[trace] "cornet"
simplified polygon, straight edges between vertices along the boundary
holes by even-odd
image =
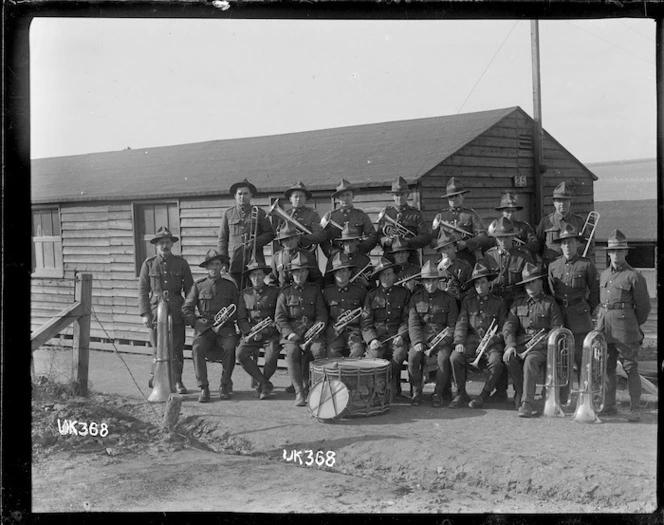
[[[292,217],[284,210],[280,207],[278,199],[272,205],[267,213],[268,216],[277,216],[283,220],[290,223],[303,233],[310,235],[312,234],[312,231],[307,228],[298,221]]]
[[[357,320],[361,316],[362,312],[362,307],[359,307],[353,310],[347,310],[342,313],[338,318],[336,322],[333,327],[336,334],[338,336],[342,333],[347,326]]]
[[[592,227],[585,247],[582,256],[585,257],[588,251],[591,244],[592,238],[594,235],[600,218],[600,214],[596,211],[590,211],[587,217],[583,227],[580,233],[582,234],[592,223]]]
[[[428,344],[428,348],[423,352],[428,358],[433,351],[451,332],[450,327],[446,327],[433,338]]]
[[[383,234],[388,237],[402,237],[406,238],[410,237],[414,237],[415,235],[411,230],[399,223],[388,215],[386,213],[386,207],[378,214],[378,222],[384,221],[388,223],[383,226],[382,229]]]
[[[321,229],[325,229],[328,225],[332,225],[340,230],[344,230],[342,229],[344,228],[335,221],[331,219],[331,212],[329,211],[324,214],[320,222]]]
[[[479,370],[479,364],[482,356],[486,350],[490,341],[494,337],[497,332],[498,328],[498,323],[494,317],[487,331],[481,341],[476,350],[476,357],[474,361],[469,364],[469,366]]]
[[[214,320],[212,325],[212,329],[216,334],[224,324],[231,319],[234,314],[236,310],[236,304],[231,304],[230,306],[224,307],[215,315]]]
[[[584,338],[580,382],[580,386],[576,409],[573,417],[573,421],[589,423],[601,422],[596,413],[602,410],[605,398],[606,388],[607,343],[603,333],[598,331],[592,331]]]
[[[517,354],[517,356],[523,360],[527,355],[531,351],[543,340],[547,337],[548,332],[546,329],[542,329],[533,336],[525,346],[525,348],[523,352]]]
[[[322,321],[317,321],[304,335],[304,341],[301,347],[302,351],[306,351],[316,338],[318,337],[325,327],[325,323]]]
[[[561,327],[552,331],[548,338],[547,348],[546,379],[545,385],[546,390],[543,414],[549,417],[564,417],[560,402],[560,389],[567,388],[571,389],[573,378],[573,371],[575,344],[574,336],[569,329]],[[571,395],[568,396],[565,407],[571,405]]]
[[[252,327],[245,337],[245,342],[250,340],[274,324],[273,320],[269,317],[265,318],[258,323]]]

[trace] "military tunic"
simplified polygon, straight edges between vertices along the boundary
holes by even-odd
[[[473,267],[468,261],[459,257],[455,257],[447,268],[443,269],[439,269],[440,280],[439,281],[439,288],[451,295],[457,300],[457,307],[461,304],[463,296],[472,289],[472,285],[467,284],[471,276]],[[437,266],[443,258],[439,258],[436,264]]]
[[[311,246],[315,244],[319,244],[325,242],[327,238],[327,234],[322,229],[320,225],[321,219],[319,215],[312,207],[302,206],[297,208],[292,208],[285,212],[313,233],[309,234],[305,233],[299,237],[300,243],[300,247],[306,250]],[[276,230],[279,231],[287,222],[283,218]],[[315,253],[315,251],[309,253]]]
[[[545,267],[562,254],[560,243],[552,242],[559,237],[560,233],[564,228],[566,224],[570,224],[575,227],[578,232],[582,233],[583,227],[585,223],[585,219],[581,216],[570,212],[566,216],[562,216],[556,211],[544,217],[537,227],[536,231],[536,235],[539,242],[543,262]],[[578,254],[582,255],[586,244],[585,240],[581,239],[579,243]],[[594,252],[594,241],[591,245],[587,255],[591,257]]]
[[[292,272],[290,268],[291,261],[295,258],[298,253],[302,255],[312,265],[309,270],[307,281],[313,283],[320,284],[322,279],[322,275],[315,261],[312,261],[313,255],[299,248],[291,249],[283,248],[273,254],[271,265],[273,275],[277,278],[279,287],[283,287],[293,283]]]
[[[366,255],[358,252],[346,255],[355,268],[350,268],[351,272],[350,279],[354,279],[352,283],[367,289],[374,288],[374,281],[367,277],[373,270],[371,263],[371,259]],[[330,285],[334,284],[334,272],[332,269],[332,262],[334,255],[339,250],[333,250],[329,258],[328,257],[324,281],[326,285]],[[360,271],[363,274],[354,278]]]
[[[341,357],[350,351],[350,357],[357,358],[364,356],[365,347],[360,330],[361,315],[338,334],[334,326],[343,312],[349,312],[358,308],[363,308],[366,295],[366,288],[351,283],[340,289],[338,285],[327,286],[323,291],[323,297],[328,308],[330,325],[326,329],[327,358],[334,358]]]
[[[486,229],[482,220],[476,211],[472,209],[464,207],[458,208],[449,208],[438,213],[435,219],[442,220],[473,235],[469,237],[460,238],[466,243],[466,248],[458,252],[458,256],[466,260],[473,266],[476,261],[476,256],[491,246],[493,242],[492,239],[486,236]],[[442,225],[432,231],[432,247],[435,247]],[[460,234],[454,233],[455,236]]]
[[[419,255],[415,250],[425,247],[431,240],[431,232],[429,226],[424,220],[422,212],[416,208],[406,204],[400,207],[388,206],[385,209],[385,215],[396,221],[399,224],[412,232],[413,236],[405,237],[399,234],[398,236],[403,238],[404,243],[412,250],[409,257],[409,261],[414,264],[419,264]],[[378,228],[381,236],[380,243],[383,249],[383,255],[387,257],[391,256],[391,246],[386,242],[394,237],[386,235],[383,229],[391,229],[394,225],[383,218],[378,224]]]
[[[509,219],[515,230],[515,238],[524,243],[518,245],[520,248],[527,249],[534,261],[535,260],[540,251],[540,244],[537,238],[535,231],[528,223],[514,219]],[[495,238],[493,238],[493,246],[497,246],[497,242]]]
[[[351,227],[355,228],[360,236],[367,237],[363,240],[360,240],[358,246],[359,253],[368,254],[376,246],[378,238],[375,227],[367,214],[360,209],[350,206],[342,206],[331,212],[331,220],[343,227],[346,222],[349,222]],[[327,241],[320,244],[323,251],[327,257],[331,257],[331,255],[335,249],[334,243],[341,235],[341,231],[335,227],[330,225],[323,231],[327,232]]]
[[[484,255],[484,260],[487,267],[498,274],[492,282],[492,291],[503,298],[509,308],[514,300],[521,292],[521,288],[516,284],[521,281],[522,273],[524,267],[527,262],[532,264],[534,262],[532,256],[529,251],[524,248],[516,246],[512,246],[508,251],[501,251],[498,247],[490,248]]]

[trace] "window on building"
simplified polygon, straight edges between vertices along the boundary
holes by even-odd
[[[34,276],[63,277],[62,241],[59,208],[52,208],[34,209],[32,212],[32,254],[31,269]]]
[[[169,229],[173,235],[180,237],[178,205],[174,202],[156,203],[136,204],[134,208],[134,221],[136,264],[136,275],[139,275],[141,266],[146,258],[150,257],[156,254],[156,247],[149,241],[154,237],[157,230],[163,226]],[[178,242],[173,245],[173,253],[179,255],[180,253],[180,243]]]

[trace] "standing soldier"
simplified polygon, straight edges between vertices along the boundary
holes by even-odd
[[[646,282],[643,276],[629,265],[625,260],[629,248],[625,235],[619,230],[614,230],[608,238],[607,250],[610,260],[610,266],[601,273],[600,280],[600,307],[597,322],[597,328],[605,333],[608,347],[606,394],[604,408],[601,413],[605,415],[616,415],[616,376],[617,360],[620,359],[626,373],[631,406],[627,421],[636,422],[640,420],[640,408],[641,386],[637,357],[644,336],[640,326],[647,320],[651,307]]]
[[[319,322],[326,326],[328,319],[328,313],[319,287],[306,282],[309,269],[309,264],[302,254],[298,254],[290,263],[294,283],[283,288],[277,300],[275,319],[277,326],[282,338],[281,342],[286,354],[286,362],[290,378],[296,394],[296,406],[306,406],[306,397],[308,390],[309,363],[315,359],[321,359],[325,357],[325,344],[321,335],[324,329],[312,341],[307,349],[303,348],[306,332]]]
[[[548,270],[548,280],[549,288],[559,306],[563,316],[564,326],[573,333],[575,344],[574,360],[577,368],[577,380],[580,380],[583,345],[584,338],[593,328],[592,313],[599,304],[599,277],[594,264],[590,259],[578,255],[578,247],[581,237],[575,227],[566,223],[557,240],[552,241],[561,245],[562,256],[550,263]]]
[[[274,323],[276,304],[279,292],[278,288],[265,285],[265,277],[270,268],[255,261],[251,261],[246,269],[251,285],[241,292],[237,313],[237,324],[243,335],[242,340],[237,349],[237,359],[247,373],[256,381],[258,394],[260,399],[267,399],[274,389],[270,379],[276,371],[280,349],[279,344],[279,334]],[[257,358],[261,347],[265,347],[264,368],[262,374],[254,358]],[[268,319],[273,321],[263,329],[257,332],[256,326]],[[250,336],[252,330],[257,333]]]
[[[545,271],[550,263],[561,255],[561,250],[560,245],[554,242],[564,228],[565,224],[572,224],[581,235],[584,235],[583,228],[586,220],[581,216],[571,212],[571,205],[572,193],[567,184],[564,180],[555,189],[553,193],[553,203],[555,211],[543,218],[537,227],[536,232],[537,238],[540,244],[541,255]],[[579,255],[582,255],[585,248],[585,243],[579,243]],[[588,254],[594,253],[592,242]]]
[[[230,281],[221,277],[222,264],[229,262],[227,256],[212,249],[207,252],[205,260],[198,266],[207,269],[207,276],[196,281],[188,294],[182,307],[182,314],[188,324],[195,329],[192,351],[195,373],[198,386],[201,390],[198,401],[204,403],[210,401],[210,395],[206,359],[222,363],[223,369],[220,384],[220,400],[229,399],[232,385],[231,378],[235,363],[235,348],[238,340],[234,325],[236,312],[231,314],[220,328],[214,327],[215,317],[222,309],[237,305],[239,298],[237,287]],[[199,316],[194,313],[197,307]]]
[[[236,205],[226,210],[222,218],[218,236],[218,252],[230,258],[229,272],[239,288],[243,288],[242,277],[245,267],[252,258],[264,264],[263,247],[274,239],[274,232],[264,210],[251,204],[251,199],[257,192],[256,187],[245,179],[243,181],[234,183],[230,188],[230,194],[236,199]]]
[[[490,291],[489,280],[496,276],[494,272],[479,261],[474,268],[470,281],[474,286],[476,293],[465,297],[462,302],[460,313],[455,326],[454,341],[455,350],[450,359],[452,366],[454,380],[459,390],[465,392],[467,365],[475,360],[479,345],[493,324],[495,328],[495,334],[488,340],[477,368],[488,368],[489,376],[479,396],[472,400],[469,405],[472,408],[481,408],[486,402],[495,401],[505,402],[507,392],[499,390],[492,396],[493,389],[497,387],[503,377],[506,391],[508,369],[503,361],[504,344],[502,336],[502,329],[507,316],[508,309],[503,299]]]
[[[509,309],[514,299],[522,292],[517,284],[521,279],[521,274],[526,263],[534,263],[532,256],[528,250],[523,247],[514,245],[514,239],[517,232],[509,219],[502,217],[497,220],[493,234],[498,245],[486,251],[484,258],[484,264],[495,273],[496,277],[492,282],[492,291],[504,299]]]
[[[183,354],[185,339],[185,325],[180,311],[186,295],[192,287],[193,279],[189,265],[185,259],[172,253],[173,243],[178,241],[178,237],[172,235],[166,227],[160,227],[155,236],[150,240],[151,244],[156,245],[157,255],[147,258],[142,265],[139,277],[139,313],[145,326],[149,328],[150,342],[153,348],[153,362],[149,382],[149,388],[153,388],[154,365],[156,358],[157,345],[156,320],[158,306],[160,298],[164,298],[168,304],[173,323],[172,327],[173,349],[176,369],[175,373],[176,391],[181,394],[188,393],[182,381],[182,375],[184,359]]]
[[[411,255],[415,250],[409,247],[402,237],[397,237],[392,244],[392,252],[391,257],[394,263],[402,269],[396,274],[396,282],[403,281],[402,285],[412,293],[419,282],[419,275],[421,270],[421,266],[409,262]]]
[[[391,187],[391,191],[395,206],[388,206],[381,212],[382,216],[377,224],[381,236],[380,241],[384,256],[390,258],[392,251],[392,244],[397,237],[403,237],[409,248],[413,250],[418,250],[426,246],[431,241],[431,232],[424,219],[421,211],[407,203],[410,194],[410,190],[405,179],[398,177]],[[420,258],[417,251],[412,251],[410,258],[410,262],[417,265],[421,264]]]
[[[494,209],[501,212],[503,217],[511,221],[515,230],[515,243],[527,249],[530,253],[534,262],[539,253],[539,242],[534,230],[528,223],[518,220],[515,215],[517,211],[524,209],[518,202],[518,195],[509,191],[502,193],[500,205]],[[492,235],[491,225],[487,234]],[[491,223],[495,226],[495,221]]]
[[[332,264],[333,256],[337,253],[343,253],[355,267],[350,278],[352,282],[366,289],[374,287],[368,277],[373,271],[370,258],[358,250],[360,240],[360,236],[357,229],[347,222],[344,225],[341,235],[337,240],[341,245],[341,250],[334,250],[327,262],[325,277],[325,283],[329,285],[334,283],[334,277],[332,269]]]
[[[544,272],[540,267],[527,263],[523,271],[521,284],[525,285],[526,294],[519,295],[512,305],[502,329],[506,348],[503,359],[510,371],[515,392],[514,403],[520,417],[532,417],[537,413],[534,409],[534,400],[537,382],[541,367],[546,366],[548,334],[554,329],[563,326],[562,314],[554,298],[543,293],[543,284]],[[517,355],[517,349],[522,353],[527,342],[535,346],[522,358]],[[537,344],[533,339],[542,329],[546,335]]]
[[[362,239],[358,245],[358,251],[363,254],[369,254],[376,245],[378,238],[375,227],[367,214],[363,211],[354,207],[353,202],[354,195],[359,190],[348,181],[342,178],[331,197],[339,202],[340,207],[330,212],[329,217],[326,216],[328,224],[324,230],[327,236],[327,241],[320,244],[327,258],[329,258],[334,248],[335,240],[341,236],[341,229],[331,223],[335,223],[342,228],[347,222],[356,229]]]
[[[442,290],[453,296],[457,302],[457,306],[460,306],[463,296],[468,291],[470,278],[472,273],[472,266],[468,261],[457,256],[456,246],[457,238],[453,235],[448,234],[441,229],[435,249],[439,253],[440,257],[436,262],[438,273],[440,278],[438,286]]]
[[[421,275],[423,289],[414,293],[410,301],[409,310],[409,334],[412,345],[408,354],[408,368],[413,394],[411,405],[420,406],[422,399],[422,370],[426,362],[427,356],[424,350],[430,350],[432,355],[437,353],[437,362],[436,385],[432,401],[433,407],[442,407],[444,396],[446,402],[451,396],[450,387],[452,372],[450,360],[455,325],[458,315],[458,308],[455,298],[438,288],[439,275],[435,266],[428,260],[422,268]],[[429,347],[430,341],[449,327],[449,334],[434,348]],[[459,391],[455,400],[459,405],[467,395],[464,391]]]
[[[372,275],[372,279],[378,279],[380,283],[378,287],[368,292],[365,301],[361,324],[364,341],[368,345],[367,356],[371,358],[382,358],[391,361],[392,377],[392,389],[393,395],[398,395],[401,391],[400,385],[401,367],[407,356],[408,350],[408,302],[410,294],[405,288],[394,285],[399,266],[388,259],[381,257],[379,263],[375,268]]]
[[[344,253],[338,252],[332,257],[331,270],[334,274],[335,283],[325,288],[323,292],[323,296],[329,312],[329,319],[330,323],[326,331],[327,358],[337,358],[348,354],[352,358],[359,358],[364,355],[365,347],[360,331],[361,312],[367,292],[365,288],[349,282],[351,271],[355,266]],[[358,309],[357,317],[342,328],[337,325],[341,321],[340,317],[344,314],[348,315]]]
[[[463,188],[462,184],[451,177],[447,183],[446,192],[442,197],[448,199],[449,209],[442,211],[435,216],[433,223],[433,238],[438,240],[441,228],[451,233],[458,234],[462,236],[457,242],[457,250],[459,257],[468,261],[472,268],[476,261],[481,258],[482,251],[489,248],[493,242],[486,236],[484,224],[476,211],[463,206],[464,194],[470,191]]]

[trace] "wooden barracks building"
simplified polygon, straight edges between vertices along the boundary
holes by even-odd
[[[167,225],[181,240],[173,247],[189,261],[195,278],[203,274],[198,265],[209,248],[216,247],[218,230],[223,210],[235,204],[228,190],[232,183],[247,178],[260,190],[251,202],[266,209],[290,185],[302,179],[315,196],[310,203],[321,215],[335,206],[330,196],[342,176],[360,188],[354,203],[376,222],[380,209],[391,204],[390,185],[400,175],[412,185],[411,204],[422,209],[428,224],[448,201],[441,199],[448,179],[455,176],[469,191],[464,204],[477,210],[487,225],[500,214],[494,210],[506,189],[518,193],[525,207],[520,216],[536,227],[533,143],[533,121],[519,106],[466,114],[338,128],[307,132],[40,159],[32,160],[33,248],[31,290],[31,319],[33,331],[73,301],[75,272],[88,272],[93,274],[93,310],[103,328],[92,317],[92,348],[109,349],[112,339],[121,349],[147,353],[148,335],[137,312],[137,274],[144,259],[154,253],[148,241],[160,225]],[[593,185],[596,177],[562,145],[544,131],[543,157],[547,170],[542,176],[544,213],[552,212],[551,193],[563,179],[574,187],[573,211],[584,216],[594,208]]]

